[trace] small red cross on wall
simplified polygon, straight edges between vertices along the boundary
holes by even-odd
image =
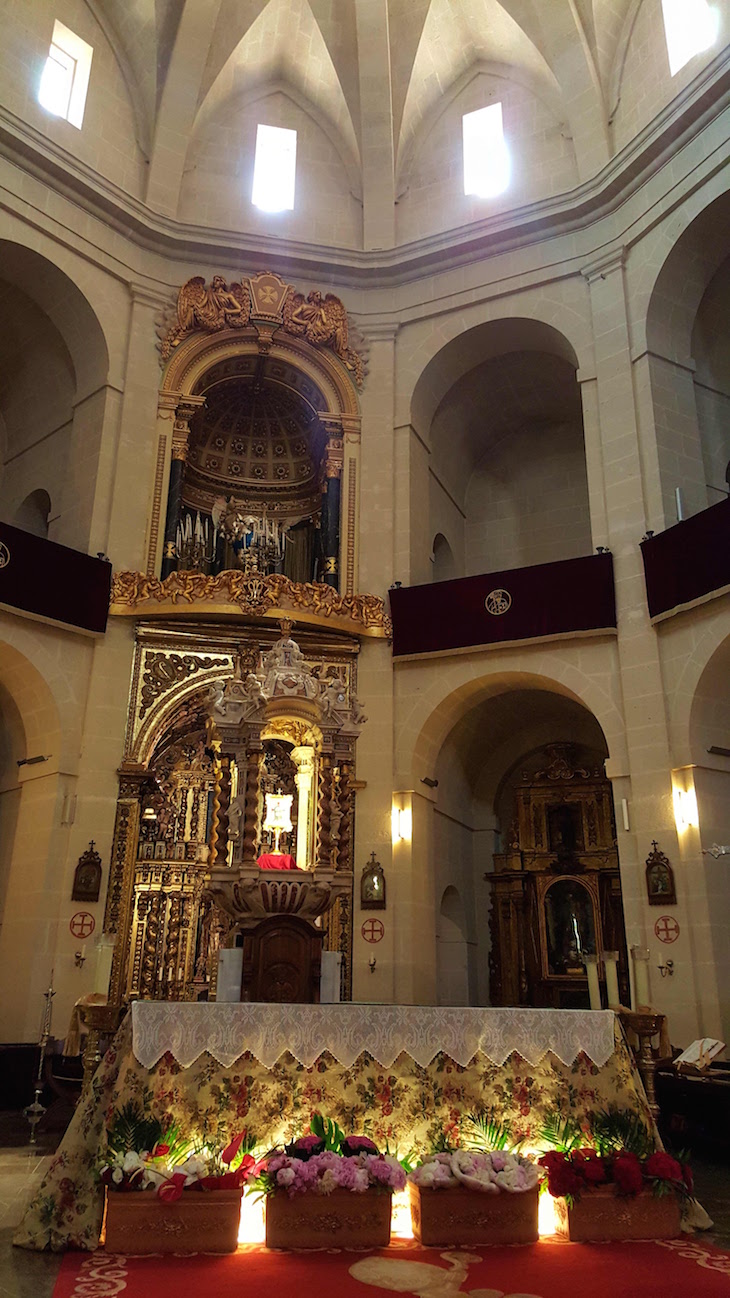
[[[680,927],[676,919],[671,916],[663,916],[656,920],[654,928],[656,937],[662,942],[666,944],[670,944],[677,940],[680,934]]]
[[[77,912],[72,917],[69,926],[70,931],[72,935],[78,938],[85,938],[91,935],[95,927],[95,920],[93,915],[88,912]]]
[[[381,920],[372,918],[365,921],[361,928],[362,937],[369,943],[376,943],[383,939],[384,933],[384,926]]]

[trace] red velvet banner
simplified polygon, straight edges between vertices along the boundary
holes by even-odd
[[[95,633],[103,633],[106,629],[111,583],[112,564],[0,522],[0,603],[9,607]]]
[[[688,604],[706,595],[730,585],[730,499],[726,499],[642,542],[641,546],[650,616],[655,617],[676,607]]]
[[[612,555],[602,554],[420,586],[391,588],[390,598],[394,632],[394,657],[574,633],[616,628]]]

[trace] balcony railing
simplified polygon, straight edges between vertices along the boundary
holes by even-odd
[[[419,586],[393,588],[390,592],[395,657],[557,637],[578,632],[612,631],[616,624],[612,555],[601,554]]]
[[[707,596],[730,587],[730,499],[726,499],[648,539],[641,543],[649,611],[652,618],[689,605]]]
[[[111,582],[111,564],[107,561],[96,558],[0,522],[0,605],[96,634],[103,634],[106,628]]]

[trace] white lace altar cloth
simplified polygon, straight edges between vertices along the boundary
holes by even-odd
[[[600,1068],[614,1051],[614,1011],[584,1011],[508,1008],[448,1008],[355,1004],[316,1005],[240,1003],[192,1003],[137,1001],[132,1006],[134,1055],[143,1066],[151,1069],[167,1051],[186,1069],[205,1051],[227,1068],[247,1050],[268,1069],[287,1051],[307,1068],[325,1051],[347,1068],[365,1051],[387,1068],[404,1052],[424,1067],[440,1052],[465,1068],[479,1051],[500,1067],[513,1051],[534,1065],[549,1051],[569,1066],[582,1051]]]

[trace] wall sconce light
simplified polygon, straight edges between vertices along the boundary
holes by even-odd
[[[699,824],[697,798],[694,789],[684,790],[675,787],[673,793],[675,821],[678,832],[682,833],[690,827],[697,828]]]
[[[74,954],[74,959],[75,967],[82,968],[86,960],[85,949],[85,943],[81,949],[76,951]]]
[[[368,966],[371,974],[375,972],[376,966],[377,960],[376,962],[376,957],[372,956],[368,962]]]
[[[391,818],[392,826],[392,839],[394,843],[399,841],[410,840],[412,836],[412,812],[410,807],[398,807],[394,805],[392,808]]]
[[[661,977],[664,978],[668,976],[673,976],[674,970],[674,963],[672,959],[667,959],[663,964],[659,964],[658,967]]]

